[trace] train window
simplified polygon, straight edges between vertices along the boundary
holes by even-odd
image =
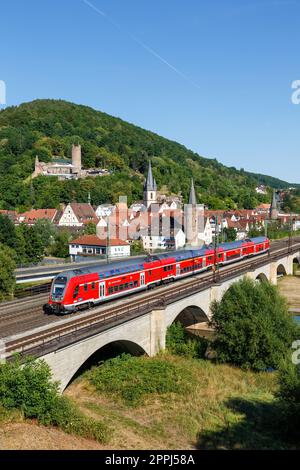
[[[151,277],[152,273],[152,270],[149,270],[149,274]]]
[[[87,292],[88,290],[88,285],[86,284],[84,284],[84,291]]]
[[[134,287],[137,287],[138,285],[138,281],[134,281]]]
[[[129,286],[131,287],[129,288],[133,288],[133,282],[130,282]]]
[[[78,295],[79,291],[79,286],[78,284],[75,288],[73,295],[74,300]]]
[[[118,292],[119,288],[120,287],[116,286],[114,288],[114,292]]]
[[[128,283],[125,283],[125,289],[128,289]]]
[[[95,282],[92,282],[91,287],[92,290],[95,290]]]
[[[121,284],[119,287],[119,290],[122,291],[123,291],[124,287],[125,286]]]
[[[113,294],[113,287],[109,287],[108,292],[110,293],[108,294]]]

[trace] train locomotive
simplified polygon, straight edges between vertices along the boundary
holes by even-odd
[[[268,252],[270,248],[270,240],[265,237],[257,237],[235,242],[221,243],[216,249],[211,245],[200,248],[182,250],[132,258],[118,261],[65,271],[55,277],[52,284],[49,301],[44,307],[45,313],[65,314],[92,307],[112,299],[116,299],[129,294],[146,290],[152,287],[187,277],[210,269],[217,264],[220,266],[239,261],[245,258]]]

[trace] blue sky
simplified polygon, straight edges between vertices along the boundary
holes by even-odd
[[[227,165],[272,175],[300,184],[299,134],[300,130],[300,105],[291,104],[292,82],[300,78],[300,26],[300,0],[42,0],[1,0],[0,9],[0,79],[5,81],[7,89],[7,106],[39,98],[60,98],[87,105],[124,119],[183,144],[204,156],[215,158]]]

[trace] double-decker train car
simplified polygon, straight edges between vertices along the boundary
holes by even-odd
[[[182,250],[134,258],[88,267],[65,271],[54,278],[51,289],[49,301],[44,308],[45,312],[63,314],[91,307],[100,303],[126,295],[190,276],[212,268],[216,263],[220,266],[239,261],[244,258],[267,252],[270,248],[270,240],[264,236],[250,239],[220,244],[216,250],[212,245],[199,248]]]

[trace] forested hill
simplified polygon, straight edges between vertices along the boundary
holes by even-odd
[[[269,196],[258,196],[255,191],[258,178],[245,172],[224,166],[215,160],[204,158],[179,144],[104,113],[96,111],[91,108],[59,100],[38,100],[16,107],[6,108],[0,112],[0,208],[5,209],[17,208],[21,210],[31,207],[56,207],[60,203],[75,200],[82,202],[86,201],[90,190],[93,205],[110,201],[115,202],[120,195],[128,194],[129,203],[142,198],[142,183],[150,157],[152,162],[154,175],[157,181],[159,189],[169,193],[177,193],[181,191],[186,200],[190,185],[190,177],[194,178],[199,201],[208,204],[211,208],[222,209],[238,207],[252,208],[259,202],[269,200]],[[50,161],[52,156],[69,157],[72,143],[78,143],[82,145],[84,167],[105,167],[112,171],[113,175],[76,181],[59,181],[51,177],[38,177],[31,182],[30,176],[34,168],[34,161],[37,154],[42,161]]]

